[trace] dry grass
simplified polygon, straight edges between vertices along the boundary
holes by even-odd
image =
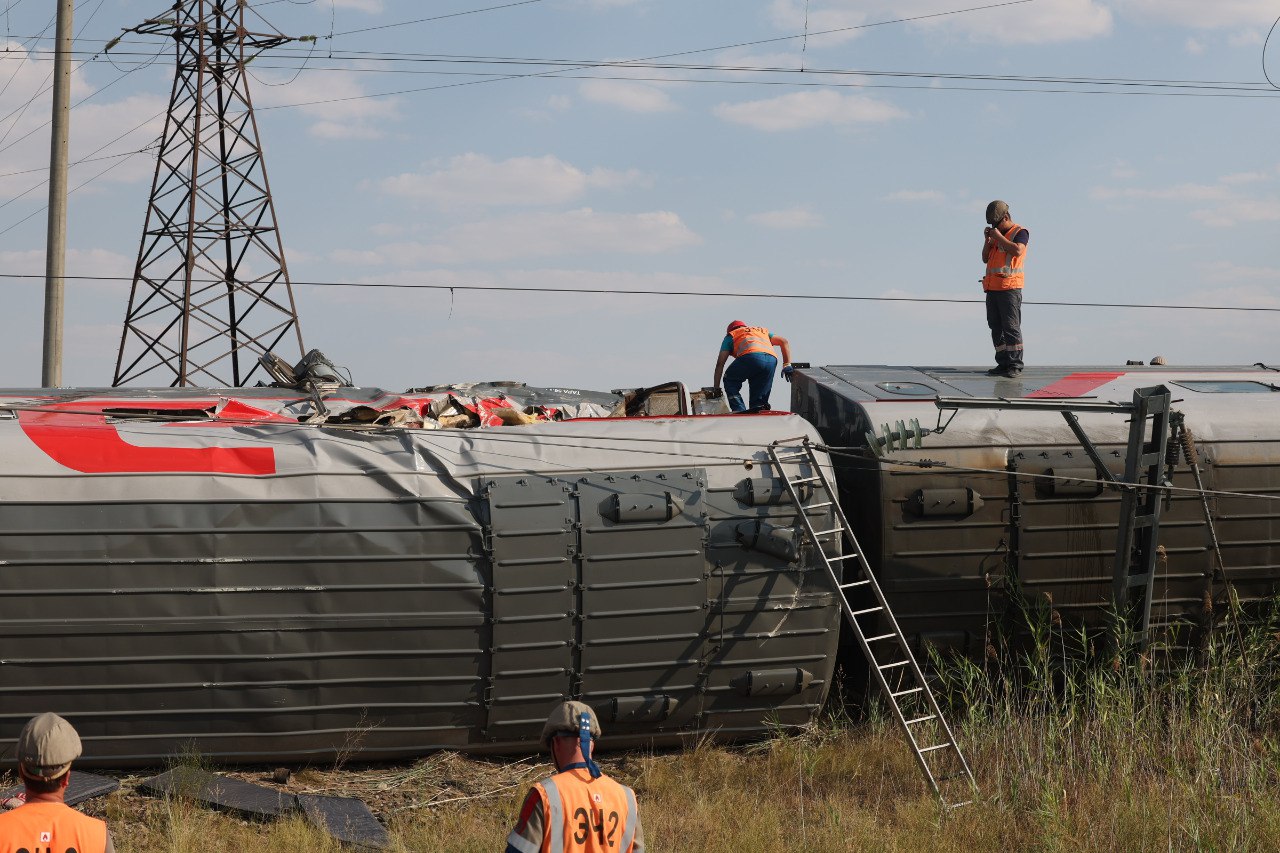
[[[980,783],[976,803],[944,814],[927,791],[899,732],[878,713],[856,722],[837,710],[812,728],[733,748],[704,744],[685,752],[605,755],[605,770],[637,788],[650,850],[717,853],[749,851],[1061,851],[1280,850],[1280,754],[1274,686],[1280,642],[1265,629],[1250,639],[1249,667],[1219,648],[1207,664],[1153,678],[1142,664],[1129,668],[1071,663],[1060,647],[1069,639],[1045,633],[1031,653],[998,662],[993,672],[959,662],[948,669],[957,732]],[[287,790],[359,796],[388,824],[401,851],[499,851],[525,789],[550,769],[541,758],[512,762],[439,754],[406,766],[347,767],[338,772],[305,770],[292,777]],[[110,821],[121,853],[193,853],[212,850],[335,851],[339,846],[297,819],[268,826],[249,824],[180,800],[149,800],[131,792],[136,777],[124,779],[124,790],[89,807]],[[263,784],[270,770],[247,770],[234,775]]]

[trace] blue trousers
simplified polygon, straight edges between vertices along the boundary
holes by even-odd
[[[777,358],[773,354],[758,352],[747,354],[736,359],[730,364],[724,375],[724,388],[730,408],[733,412],[768,409],[771,389],[777,364]],[[749,383],[749,402],[745,405],[740,393],[744,382]]]

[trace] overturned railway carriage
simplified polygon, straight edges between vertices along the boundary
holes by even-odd
[[[1173,487],[1157,528],[1165,559],[1157,561],[1151,625],[1168,646],[1194,642],[1197,632],[1211,621],[1206,603],[1222,597],[1225,578],[1244,602],[1270,600],[1280,588],[1280,392],[1280,374],[1267,368],[1030,368],[1015,380],[986,376],[982,369],[833,366],[797,371],[793,385],[793,409],[815,425],[833,452],[841,501],[904,632],[914,640],[979,656],[994,620],[1017,610],[1018,599],[1051,604],[1069,628],[1105,626],[1110,614],[1120,495],[1100,483],[1094,466],[1060,414],[1043,411],[962,409],[939,420],[938,397],[1131,402],[1136,388],[1166,385],[1194,440],[1204,489],[1214,493],[1202,496],[1187,460],[1181,455],[1171,470]],[[1123,476],[1129,429],[1125,414],[1079,414],[1079,421],[1114,475]],[[1211,543],[1215,532],[1222,552],[1220,566]],[[895,440],[883,442],[886,425]]]
[[[349,388],[313,395],[269,388],[214,391],[92,391],[33,397],[9,391],[0,421],[0,755],[32,714],[53,709],[75,721],[90,765],[146,764],[191,747],[218,761],[304,760],[353,751],[368,759],[408,756],[432,750],[527,751],[534,748],[547,710],[563,697],[581,698],[599,709],[614,746],[679,743],[706,733],[734,738],[812,719],[827,695],[840,618],[830,585],[811,552],[744,548],[742,540],[761,523],[792,526],[797,509],[779,500],[764,447],[816,433],[796,416],[581,418],[473,430],[403,427],[454,392],[433,390],[403,395]],[[607,412],[617,397],[508,387],[506,402],[540,417]]]

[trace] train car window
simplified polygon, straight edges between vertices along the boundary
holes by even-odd
[[[936,392],[933,388],[919,383],[907,382],[886,382],[876,384],[877,388],[893,394],[907,396],[936,396]]]
[[[1268,393],[1279,390],[1276,386],[1265,383],[1253,381],[1227,380],[1183,380],[1174,382],[1173,384],[1198,392],[1211,393]]]

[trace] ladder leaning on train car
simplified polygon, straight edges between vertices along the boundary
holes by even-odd
[[[973,774],[879,585],[874,576],[810,440],[806,437],[798,451],[789,442],[776,442],[768,448],[775,473],[782,480],[807,537],[824,564],[844,615],[882,690],[932,791],[947,808],[968,805],[976,787]],[[828,530],[815,530],[809,512],[830,509],[838,525]],[[847,581],[843,563],[856,560],[858,571]],[[811,486],[815,503],[804,504],[801,492],[803,486]],[[855,606],[850,595],[864,597],[866,606]],[[962,785],[964,799],[947,796]],[[788,472],[788,468],[808,468],[793,478]]]

